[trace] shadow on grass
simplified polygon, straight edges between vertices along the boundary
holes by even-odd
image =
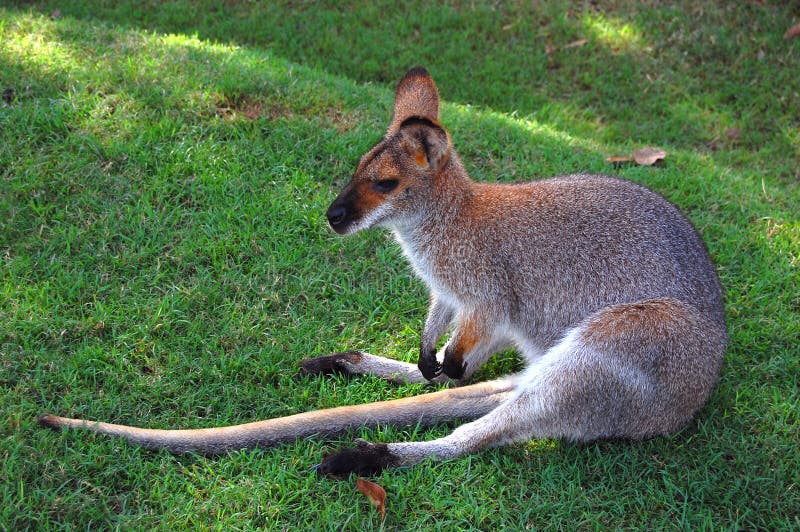
[[[30,8],[46,15],[58,9],[61,17],[95,20],[131,28],[191,35],[213,41],[258,47],[294,61],[361,82],[378,82],[391,86],[410,65],[425,64],[446,89],[447,99],[529,116],[575,135],[590,135],[611,143],[627,138],[643,144],[664,144],[704,151],[728,142],[725,132],[736,127],[743,132],[735,144],[754,151],[772,143],[771,153],[793,154],[791,128],[797,129],[791,99],[777,96],[798,83],[790,65],[797,61],[781,37],[788,8],[776,6],[706,4],[664,7],[622,2],[603,7],[592,6],[577,8],[569,2],[545,2],[532,7],[446,4],[433,11],[424,2],[396,3],[362,2],[343,9],[335,3],[226,3],[224,8],[212,2],[179,2],[142,8],[139,2],[90,3],[34,3]]]

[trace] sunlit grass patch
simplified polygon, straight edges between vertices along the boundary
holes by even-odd
[[[583,24],[586,29],[598,42],[607,47],[614,53],[624,52],[629,53],[647,53],[652,51],[652,46],[648,44],[645,38],[635,25],[616,18],[609,18],[599,14],[590,13],[583,16]]]

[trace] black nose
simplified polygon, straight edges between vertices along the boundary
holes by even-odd
[[[347,215],[347,211],[343,206],[337,205],[331,205],[326,214],[328,220],[330,225],[334,227],[341,224],[345,219]]]

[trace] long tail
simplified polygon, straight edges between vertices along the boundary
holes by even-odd
[[[270,446],[314,435],[331,435],[361,426],[383,424],[401,426],[420,424],[427,425],[451,419],[473,419],[484,415],[498,406],[510,396],[514,384],[509,378],[456,388],[452,388],[408,398],[314,411],[233,426],[185,430],[147,429],[108,423],[66,418],[48,414],[41,415],[38,422],[43,426],[55,429],[66,428],[86,429],[97,433],[120,437],[149,449],[165,449],[173,453],[197,452],[208,456],[235,450]]]

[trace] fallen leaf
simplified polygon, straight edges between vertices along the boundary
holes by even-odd
[[[731,140],[733,140],[738,139],[741,135],[741,131],[737,128],[730,128],[725,131],[725,133],[726,137]]]
[[[800,37],[800,24],[795,24],[786,31],[783,36],[784,39],[788,40]]]
[[[632,154],[632,158],[638,165],[649,166],[663,160],[666,156],[667,152],[659,148],[653,147],[647,147],[634,151]]]
[[[569,43],[563,46],[561,50],[571,49],[569,48],[581,47],[585,45],[588,41],[587,39],[581,39]]]
[[[386,511],[385,506],[386,492],[381,486],[358,476],[356,483],[358,490],[368,498],[372,505],[376,507],[380,513],[382,518],[385,518]]]
[[[632,162],[633,160],[631,157],[627,156],[612,156],[605,159],[605,162],[615,164],[619,164]]]

